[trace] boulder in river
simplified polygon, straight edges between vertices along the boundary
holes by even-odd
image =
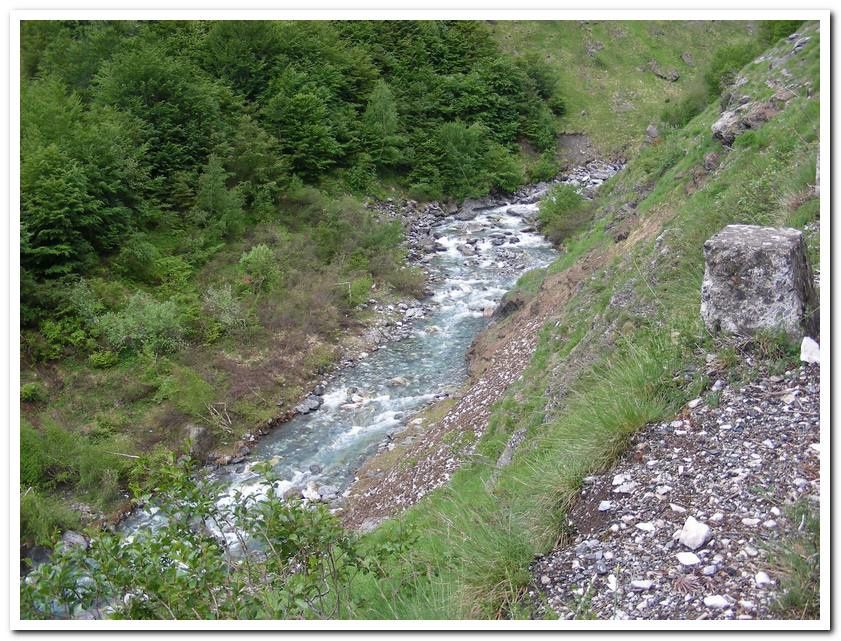
[[[733,334],[752,335],[760,330],[783,331],[797,341],[805,335],[816,336],[818,321],[812,272],[806,253],[802,232],[789,228],[762,227],[753,225],[729,225],[704,243],[705,267],[701,296],[701,314],[708,329],[714,332],[722,331]]]
[[[320,408],[324,401],[322,397],[314,394],[311,394],[295,407],[295,411],[299,414],[307,414]]]

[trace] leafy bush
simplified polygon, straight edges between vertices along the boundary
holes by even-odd
[[[232,288],[228,283],[218,287],[210,286],[206,291],[203,297],[204,308],[226,331],[236,327],[241,327],[245,325],[245,319],[241,305],[234,293]]]
[[[267,291],[277,282],[280,273],[274,253],[266,244],[258,244],[242,255],[239,262],[240,267],[250,285],[257,291]]]
[[[54,543],[61,531],[71,529],[78,529],[80,522],[78,513],[66,506],[62,500],[47,495],[29,486],[21,489],[20,508],[20,531],[21,543],[31,546],[36,545],[48,546]]]
[[[110,350],[102,350],[89,354],[88,361],[91,366],[97,369],[107,369],[112,367],[119,362],[119,356]]]
[[[665,108],[661,114],[661,121],[667,125],[677,128],[683,127],[706,108],[710,99],[705,86],[697,85],[690,90],[678,101]]]
[[[175,351],[183,345],[185,333],[178,307],[172,300],[158,302],[145,293],[137,293],[131,297],[123,310],[119,312],[111,312],[100,317],[100,324],[107,342],[112,349],[117,352],[137,350],[148,350],[155,354],[163,354]]]
[[[733,82],[736,73],[759,53],[759,47],[754,41],[740,44],[729,45],[716,50],[708,67],[704,74],[704,80],[708,95],[716,97],[722,90]]]
[[[117,256],[114,262],[115,267],[119,273],[128,278],[141,282],[149,283],[154,281],[156,274],[155,263],[161,257],[157,247],[145,239],[145,235],[135,235],[126,243]]]
[[[760,22],[758,35],[760,42],[766,45],[773,45],[779,40],[795,32],[804,21],[798,20],[770,20]]]
[[[296,501],[286,502],[277,494],[271,475],[265,480],[263,496],[235,494],[229,508],[220,507],[215,498],[219,488],[204,478],[195,479],[196,470],[187,464],[176,466],[171,463],[157,468],[150,482],[155,489],[155,504],[165,521],[158,529],[140,531],[129,541],[119,534],[99,533],[88,551],[56,549],[50,562],[34,570],[30,581],[21,581],[21,618],[66,617],[104,597],[115,604],[117,618],[134,619],[189,618],[236,619],[338,618],[354,615],[353,584],[361,576],[381,577],[384,560],[406,552],[411,542],[403,540],[361,547],[354,535],[347,532],[325,505],[305,506]],[[194,522],[230,523],[232,538],[216,538],[205,528],[193,527]],[[240,562],[230,546],[248,539],[256,548],[271,550],[271,554],[249,554]],[[98,571],[90,573],[90,564],[94,564]]]
[[[368,300],[373,281],[370,275],[365,275],[352,280],[349,286],[348,295],[349,304],[354,307]]]
[[[531,182],[535,182],[551,180],[559,172],[559,166],[558,162],[555,158],[553,153],[549,152],[545,152],[539,157],[537,161],[530,165],[527,170],[528,180]]]
[[[32,382],[21,385],[20,394],[21,401],[35,403],[47,401],[47,394],[45,388],[39,383],[35,382]]]
[[[555,243],[559,243],[581,229],[584,224],[590,220],[591,207],[587,201],[570,185],[561,184],[554,187],[544,196],[539,205],[539,223],[545,234]]]

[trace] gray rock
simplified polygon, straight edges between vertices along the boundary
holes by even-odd
[[[323,403],[323,398],[314,394],[311,394],[295,407],[295,411],[300,414],[307,414],[320,408]]]
[[[696,520],[693,516],[689,516],[686,520],[680,534],[679,542],[693,551],[701,547],[711,538],[712,534],[710,528],[706,524]]]
[[[647,137],[653,140],[659,137],[659,131],[655,124],[650,124],[646,129],[645,133]]]
[[[309,466],[309,471],[313,474],[320,474],[323,470],[322,466],[318,464],[313,464]]]
[[[70,530],[66,530],[61,537],[61,541],[69,548],[78,547],[86,550],[89,546],[89,542],[85,536],[77,532]]]
[[[332,485],[324,485],[320,486],[318,491],[320,496],[321,500],[328,501],[334,499],[338,496],[339,491],[337,487]]]
[[[691,566],[696,565],[701,562],[697,555],[691,552],[681,552],[676,554],[676,557],[679,563],[684,566]]]
[[[199,461],[205,461],[213,444],[213,438],[211,433],[206,427],[193,425],[187,425],[187,440],[189,444],[189,452],[190,456]]]
[[[300,501],[304,496],[304,492],[300,487],[291,487],[283,493],[283,499],[287,501],[295,500]]]
[[[724,111],[711,127],[713,137],[728,146],[732,145],[736,137],[750,129],[756,129],[776,114],[778,110],[771,102],[750,102],[741,105],[735,109]]]
[[[676,82],[680,77],[680,76],[677,70],[673,68],[669,69],[664,69],[655,61],[651,61],[649,64],[649,69],[659,78],[672,82]]]
[[[817,334],[816,300],[811,269],[807,257],[802,233],[796,229],[763,227],[748,225],[730,225],[704,243],[705,271],[702,287],[701,315],[708,329],[714,332],[722,331],[733,334],[751,335],[760,330],[782,330],[794,339]]]
[[[651,589],[655,583],[651,580],[634,580],[630,583],[632,590],[637,591],[645,591]]]

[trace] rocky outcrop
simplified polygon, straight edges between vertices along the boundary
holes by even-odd
[[[649,70],[657,77],[670,82],[676,82],[680,76],[678,71],[674,68],[666,69],[662,67],[655,61],[651,61],[648,66]]]
[[[756,129],[778,113],[779,109],[771,102],[747,102],[731,110],[724,111],[711,127],[713,137],[727,146],[731,146],[737,137],[748,130]]]
[[[714,332],[722,331],[733,334],[751,335],[761,330],[781,331],[798,340],[804,335],[816,336],[817,330],[816,299],[810,265],[807,257],[802,232],[794,229],[762,227],[750,225],[730,225],[704,243],[705,271],[702,287],[701,314],[708,329]]]

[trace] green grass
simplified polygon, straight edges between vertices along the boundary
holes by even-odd
[[[769,546],[769,560],[773,567],[774,575],[781,577],[779,595],[774,604],[775,611],[782,617],[788,619],[815,619],[820,617],[820,522],[817,507],[801,500],[789,508],[787,515],[797,528],[796,532]]]
[[[497,22],[492,27],[497,41],[505,51],[521,56],[533,54],[548,62],[557,77],[567,105],[566,112],[558,121],[563,131],[586,133],[602,155],[633,153],[644,143],[646,126],[658,121],[664,106],[681,99],[700,79],[706,64],[720,44],[747,41],[752,37],[745,22],[651,21],[590,21],[583,23],[571,21],[549,21]],[[681,79],[673,83],[657,78],[646,66],[653,60],[666,69],[675,68]],[[604,47],[592,56],[587,54],[587,46],[599,43]],[[693,66],[688,65],[680,58],[685,51],[693,55]]]

